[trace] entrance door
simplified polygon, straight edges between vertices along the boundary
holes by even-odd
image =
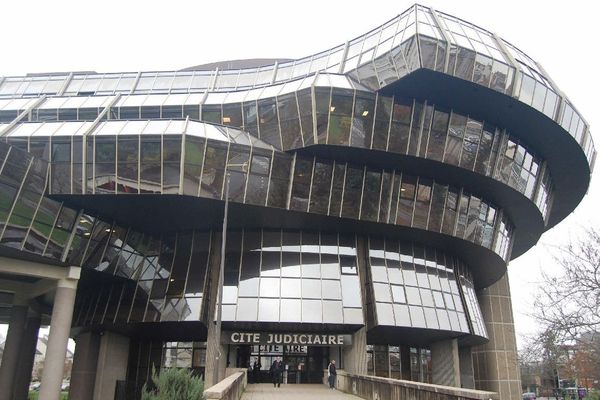
[[[318,347],[308,347],[307,357],[306,374],[305,383],[323,383],[323,372],[327,365],[326,358],[328,355],[328,348]]]

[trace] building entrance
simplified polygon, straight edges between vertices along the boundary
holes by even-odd
[[[327,367],[328,352],[328,348],[322,347],[294,345],[247,345],[238,347],[236,360],[238,368],[248,368],[248,377],[249,383],[265,383],[273,381],[270,372],[271,366],[276,359],[280,358],[283,362],[284,367],[283,380],[283,384],[321,383],[323,378],[323,370]]]

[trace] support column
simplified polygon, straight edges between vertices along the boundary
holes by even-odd
[[[366,328],[363,327],[352,335],[352,345],[342,347],[342,351],[344,360],[344,370],[349,373],[361,375],[367,375],[367,341]]]
[[[208,308],[208,313],[206,317],[206,323],[208,327],[207,340],[207,348],[205,374],[205,387],[210,387],[217,383],[215,371],[219,370],[218,376],[224,380],[227,363],[227,347],[221,344],[221,338],[216,338],[216,328],[215,319],[217,303],[219,275],[220,271],[220,256],[221,240],[218,233],[213,233],[211,240],[209,266],[209,275],[208,290],[204,293],[208,293],[209,297],[207,302]]]
[[[459,350],[460,376],[460,382],[462,388],[475,389],[475,385],[471,347],[460,347]]]
[[[77,279],[62,279],[58,281],[53,308],[50,327],[40,391],[39,400],[59,400],[64,370],[64,366],[74,307],[77,284]]]
[[[93,400],[113,400],[115,396],[116,382],[119,380],[126,380],[128,359],[129,355],[129,344],[130,340],[128,337],[111,332],[104,332],[101,337],[97,361],[95,381],[93,393]]]
[[[71,376],[69,395],[69,400],[87,400],[92,399],[93,395],[97,368],[98,358],[100,347],[100,335],[94,332],[87,332],[79,335],[76,339],[76,345]]]
[[[32,310],[29,310],[23,336],[21,342],[19,358],[15,375],[13,394],[13,400],[28,399],[29,387],[31,380],[38,339],[39,330],[41,322],[41,316]]]
[[[0,400],[11,400],[15,385],[15,379],[19,361],[22,341],[25,333],[28,307],[19,301],[12,307],[11,313],[11,317],[6,339],[0,367]]]
[[[460,387],[460,377],[459,358],[458,343],[457,339],[450,339],[437,342],[431,344],[432,382],[435,384],[456,387]]]
[[[497,392],[502,400],[521,400],[521,386],[520,371],[517,356],[516,340],[514,326],[508,277],[508,272],[501,279],[489,287],[481,290],[477,294],[489,339],[487,344],[479,346],[473,348],[473,356],[475,383],[477,389]]]
[[[400,347],[400,355],[401,375],[401,379],[406,380],[412,380],[411,367],[411,360],[410,347],[404,345]]]

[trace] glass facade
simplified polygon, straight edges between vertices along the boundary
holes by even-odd
[[[223,296],[223,321],[276,322],[291,322],[357,325],[364,324],[359,282],[355,236],[302,231],[256,230],[229,233]]]
[[[473,280],[465,264],[455,257],[434,248],[413,243],[370,237],[368,248],[368,260],[371,276],[376,319],[378,325],[422,328],[467,333],[487,337],[486,331],[473,289]]]
[[[226,328],[350,334],[364,328],[368,374],[426,382],[432,381],[430,340],[461,338],[461,346],[496,339],[479,306],[484,287],[502,276],[516,240],[519,255],[580,200],[597,155],[587,123],[537,63],[510,43],[471,23],[417,4],[376,29],[336,47],[298,60],[274,62],[254,68],[110,73],[75,73],[0,78],[0,246],[8,253],[55,265],[83,267],[72,324],[83,330],[115,329],[132,333],[127,380],[135,383],[135,398],[154,366],[190,368],[200,375],[212,360],[207,360],[215,310],[220,254],[220,216],[226,192],[233,205],[233,227],[226,232],[222,315]],[[437,76],[441,86],[471,88],[493,101],[520,105],[515,116],[529,121],[502,121],[502,110],[477,110],[471,99],[414,92],[395,82]],[[257,343],[254,348],[235,345],[237,363],[245,366],[250,359],[287,355],[299,382],[305,361],[315,375],[308,380],[320,381],[324,359],[342,348],[263,349]],[[168,203],[160,216],[128,214],[127,206]],[[540,142],[547,126],[548,139],[566,139],[565,158]],[[574,166],[582,171],[563,171]]]
[[[388,97],[354,89],[316,87],[271,98],[242,103],[190,104],[186,95],[140,96],[122,97],[116,105],[106,109],[96,107],[90,116],[90,104],[75,109],[72,98],[54,98],[31,112],[30,121],[47,124],[22,124],[6,136],[9,143],[22,144],[26,137],[36,137],[41,150],[44,140],[41,135],[91,135],[95,136],[120,135],[124,143],[121,152],[131,160],[137,160],[136,149],[127,148],[127,132],[141,132],[144,141],[152,141],[148,134],[169,135],[182,131],[223,130],[225,125],[248,130],[248,141],[252,137],[259,138],[263,145],[285,150],[299,148],[312,144],[316,133],[317,139],[316,143],[357,147],[423,158],[450,164],[492,178],[509,186],[532,200],[537,187],[544,192],[544,198],[551,197],[553,186],[549,170],[544,170],[548,176],[541,177],[539,172],[545,161],[518,139],[501,127],[445,108],[399,96]],[[80,122],[50,123],[51,121],[94,120],[105,109],[104,118],[119,120],[133,120],[126,122],[103,122],[96,128]],[[178,156],[174,137],[160,144],[161,138],[155,137],[156,146],[175,148],[175,152],[166,155],[175,161]],[[224,126],[202,125],[190,121],[189,128],[184,127],[183,122],[171,120],[185,117],[224,125]],[[300,98],[309,97],[306,119],[299,110]],[[535,202],[546,217],[550,208],[548,202]],[[166,178],[176,180],[177,166],[172,164]],[[192,154],[187,157],[197,164],[203,156]],[[149,182],[159,186],[160,177],[150,177]],[[157,169],[151,164],[145,167],[146,171]],[[316,132],[313,124],[312,115],[316,115]],[[21,107],[20,102],[5,107]],[[178,193],[174,183],[170,185],[173,192]],[[117,188],[118,184],[111,182],[108,187]],[[158,147],[153,156],[160,158]],[[111,141],[110,137],[95,140]],[[232,132],[240,132],[231,128],[225,128]],[[63,141],[68,142],[69,138],[64,136]],[[149,191],[161,191],[152,187]],[[256,124],[257,112],[260,123]]]

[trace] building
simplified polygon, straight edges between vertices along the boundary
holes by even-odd
[[[26,379],[32,340],[40,324],[51,324],[40,399],[54,399],[69,334],[76,339],[70,399],[112,399],[116,391],[135,399],[154,366],[191,367],[212,383],[230,367],[246,367],[258,360],[265,372],[274,357],[284,358],[287,383],[319,382],[330,358],[347,371],[499,392],[501,399],[519,399],[521,388],[506,267],[574,209],[586,193],[596,153],[587,123],[538,63],[511,44],[480,27],[417,4],[381,26],[340,46],[297,60],[254,60],[220,63],[172,72],[50,74],[0,78],[1,238],[2,291],[14,294],[3,315],[10,324],[0,375],[0,393],[17,393]],[[221,336],[215,324],[225,197],[230,198],[224,267]]]

